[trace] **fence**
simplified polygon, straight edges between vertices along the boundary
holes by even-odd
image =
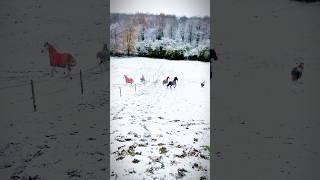
[[[33,111],[35,112],[40,108],[37,104],[37,99],[40,98],[54,94],[58,94],[65,91],[68,87],[58,88],[52,91],[41,94],[37,94],[37,90],[39,90],[40,85],[46,83],[52,83],[52,81],[48,81],[48,79],[45,79],[36,81],[30,78],[30,82],[21,83],[0,87],[0,91],[16,89],[25,87],[26,88],[30,87],[31,97],[21,99],[14,102],[16,103],[28,101],[32,102]],[[70,77],[75,76],[79,76],[80,82],[79,91],[83,97],[84,93],[84,79],[88,78],[90,76],[84,76],[84,74],[95,71],[99,68],[96,64],[95,66],[90,67],[83,70],[81,68],[79,72],[71,73],[70,72]],[[59,81],[63,79],[66,79],[66,77],[56,77],[52,80],[55,80]],[[104,70],[107,71],[107,69]]]

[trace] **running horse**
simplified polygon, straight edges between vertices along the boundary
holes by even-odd
[[[215,62],[216,61],[218,60],[218,57],[216,53],[215,49],[210,49],[210,80],[212,78],[213,72],[213,66],[212,68],[213,64],[213,63],[211,59],[213,58]]]
[[[68,77],[69,76],[71,71],[71,67],[73,67],[77,64],[75,59],[71,54],[67,53],[61,53],[53,47],[54,46],[47,42],[46,42],[43,47],[47,50],[49,54],[50,64],[53,67],[51,71],[51,77],[55,71],[57,74],[57,70],[54,68],[58,67],[67,69],[68,73]],[[44,51],[45,50],[42,50],[42,54]]]
[[[134,81],[134,79],[133,78],[129,78],[126,74],[125,76],[124,74],[125,82],[128,83],[132,84]]]
[[[102,51],[97,52],[96,57],[98,60],[98,64],[100,65],[104,63],[106,63],[106,61],[110,60],[109,53],[108,45],[106,44],[104,44]]]

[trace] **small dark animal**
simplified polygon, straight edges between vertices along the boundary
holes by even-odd
[[[141,76],[140,80],[143,84],[145,82],[145,78],[143,74],[142,77]]]
[[[98,64],[100,65],[104,63],[109,60],[109,52],[108,45],[106,44],[104,44],[102,51],[97,52],[96,57],[98,60]]]
[[[214,49],[210,49],[210,59],[211,59],[213,58],[216,62],[218,59],[218,57]],[[210,61],[210,78],[211,80],[213,73],[213,71],[212,62],[213,64],[212,60],[211,60]]]
[[[299,66],[294,67],[291,71],[291,77],[292,81],[296,81],[301,78],[304,67],[304,63],[298,63],[297,65]]]
[[[218,60],[218,57],[214,49],[210,49],[210,58],[213,58],[215,61]]]
[[[205,83],[205,82],[204,80],[201,84],[201,87],[204,87]]]
[[[176,81],[178,81],[178,78],[176,77],[172,80],[174,81],[169,81],[169,83],[167,85],[168,88],[170,86],[171,89],[171,86],[174,86],[175,89],[176,85]]]
[[[167,84],[169,80],[169,76],[164,80],[163,81],[163,85]]]

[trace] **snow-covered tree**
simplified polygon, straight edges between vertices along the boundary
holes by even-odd
[[[210,43],[210,17],[178,17],[174,15],[161,14],[157,15],[140,13],[132,14],[128,14],[112,13],[110,19],[111,20],[110,31],[111,55],[137,55],[173,59],[205,59]]]

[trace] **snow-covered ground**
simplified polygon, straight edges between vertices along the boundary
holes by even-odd
[[[218,180],[224,179],[231,180],[236,179],[259,180],[282,179],[298,180],[302,179],[315,180],[319,179],[320,174],[319,167],[320,158],[319,133],[320,125],[319,121],[320,113],[319,109],[320,105],[319,97],[320,41],[320,2],[307,4],[288,0],[265,0],[261,1],[251,0],[216,0],[211,2],[213,9],[211,15],[214,19],[214,45],[220,59],[215,63],[215,75],[213,80],[214,94],[210,96],[214,110],[212,114],[213,121],[210,125],[215,137],[211,140],[215,146],[212,155],[211,178]],[[297,84],[290,81],[290,71],[296,63],[301,61],[305,62],[305,67],[302,78]]]
[[[210,111],[210,63],[187,61],[173,61],[169,60],[135,57],[133,58],[111,58],[110,67],[110,74],[111,78],[110,83],[110,116],[110,129],[111,155],[110,159],[111,171],[111,177],[121,179],[150,179],[154,178],[163,179],[174,179],[178,177],[185,177],[185,179],[198,179],[203,176],[209,179],[210,165]],[[168,88],[161,83],[169,75],[171,81],[175,75],[178,79],[176,88]],[[124,75],[131,77],[136,81],[131,85],[125,83]],[[143,73],[146,82],[142,84],[139,80]],[[201,88],[201,81],[206,81],[205,87]]]
[[[91,2],[84,0],[57,1],[45,0],[20,1],[16,0],[1,0],[0,5],[0,118],[0,180],[15,179],[29,179],[29,176],[47,180],[82,179],[107,179],[108,137],[106,122],[108,95],[106,84],[108,79],[105,73],[99,70],[95,56],[97,51],[101,50],[103,45],[106,41],[106,24],[107,12],[105,11],[107,2],[103,0]],[[47,53],[41,54],[41,49],[46,41],[51,42],[58,50],[71,53],[78,60],[78,64],[71,73],[79,73],[73,76],[73,80],[63,77],[63,71],[58,68],[59,72],[54,78],[49,76],[50,69],[48,55]],[[30,83],[31,78],[34,82],[36,99],[38,112],[33,112]],[[83,70],[84,90],[84,96],[80,94],[79,69]]]

